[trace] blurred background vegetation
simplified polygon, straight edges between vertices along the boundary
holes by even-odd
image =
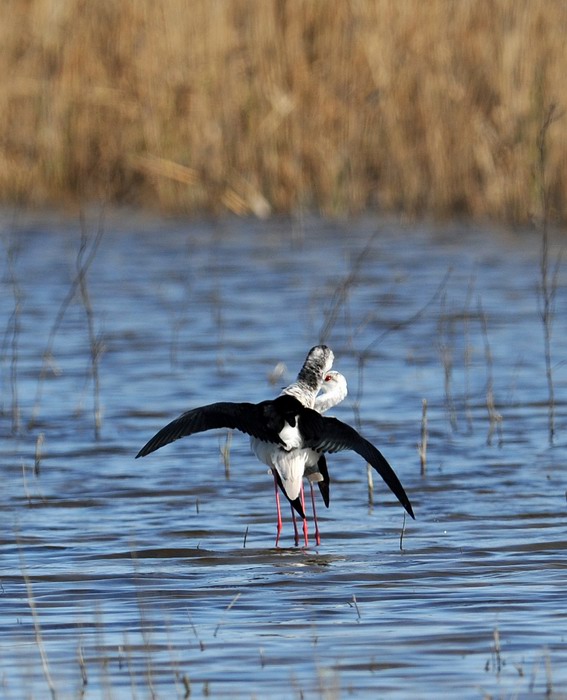
[[[4,202],[38,205],[104,201],[180,213],[252,213],[259,216],[308,208],[330,216],[370,210],[442,217],[463,216],[522,223],[538,215],[538,135],[550,104],[557,104],[557,118],[546,138],[545,175],[551,213],[558,223],[567,220],[567,118],[561,116],[567,96],[567,2],[558,0],[209,0],[2,0],[0,12],[0,194]]]

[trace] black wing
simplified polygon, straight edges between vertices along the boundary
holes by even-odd
[[[345,450],[353,450],[367,461],[380,475],[384,481],[411,517],[415,519],[412,507],[408,497],[397,476],[387,461],[377,448],[359,434],[355,429],[335,418],[324,417],[314,410],[308,409],[303,409],[299,421],[299,427],[304,439],[305,446],[321,452],[333,453]]]
[[[266,401],[258,404],[222,402],[196,408],[184,413],[164,427],[146,443],[135,457],[142,457],[182,437],[217,428],[224,428],[237,429],[262,441],[283,444],[278,435],[283,426],[283,419],[279,411],[274,407],[275,401]]]
[[[325,505],[328,509],[330,501],[330,476],[328,470],[325,456],[322,454],[317,462],[317,466],[319,471],[323,478],[322,481],[317,482]]]

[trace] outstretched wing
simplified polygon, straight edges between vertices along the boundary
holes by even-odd
[[[139,452],[135,458],[142,457],[182,437],[217,428],[225,428],[236,429],[263,441],[283,444],[278,435],[281,420],[273,408],[273,402],[267,401],[258,404],[222,402],[199,407],[186,412],[165,426],[153,436]]]
[[[384,481],[411,517],[415,518],[411,504],[407,495],[397,476],[380,451],[358,433],[355,429],[335,418],[324,417],[312,409],[304,409],[300,415],[299,424],[300,431],[304,439],[304,445],[320,452],[334,453],[345,450],[352,450],[365,459],[380,475]]]

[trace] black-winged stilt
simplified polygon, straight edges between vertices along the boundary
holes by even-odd
[[[317,396],[332,365],[334,355],[328,347],[321,345],[311,349],[299,374],[296,382],[285,388],[279,397],[256,404],[225,402],[214,403],[187,411],[164,427],[142,447],[136,457],[142,457],[182,437],[217,428],[236,429],[251,436],[251,447],[258,458],[272,469],[275,481],[295,509],[304,520],[304,533],[307,544],[307,530],[302,489],[303,475],[320,474],[322,482],[328,484],[324,454],[348,450],[356,452],[376,470],[412,518],[414,517],[411,504],[397,476],[381,453],[353,428],[337,419],[323,416],[315,409]],[[282,527],[278,491],[276,487],[278,503],[278,522],[277,545]],[[325,410],[325,390],[320,398],[319,410]]]
[[[315,530],[316,545],[320,545],[320,536],[313,487],[313,483],[317,483],[325,505],[328,509],[330,500],[330,478],[324,454],[315,453],[315,458],[307,462],[304,475],[309,480]],[[321,389],[315,400],[314,409],[322,413],[341,402],[346,398],[348,391],[346,378],[339,371],[331,370],[325,374]]]

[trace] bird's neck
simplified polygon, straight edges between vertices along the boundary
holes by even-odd
[[[282,394],[290,395],[296,398],[306,407],[313,408],[317,391],[313,389],[308,385],[299,381],[298,381],[283,389]]]
[[[317,396],[314,402],[314,408],[321,413],[322,413],[333,407],[344,400],[346,396],[346,391],[335,389],[332,391],[328,391]]]
[[[317,393],[322,385],[323,379],[325,372],[329,370],[332,365],[332,357],[326,355],[308,356],[303,366],[298,375],[296,383],[308,390]]]

